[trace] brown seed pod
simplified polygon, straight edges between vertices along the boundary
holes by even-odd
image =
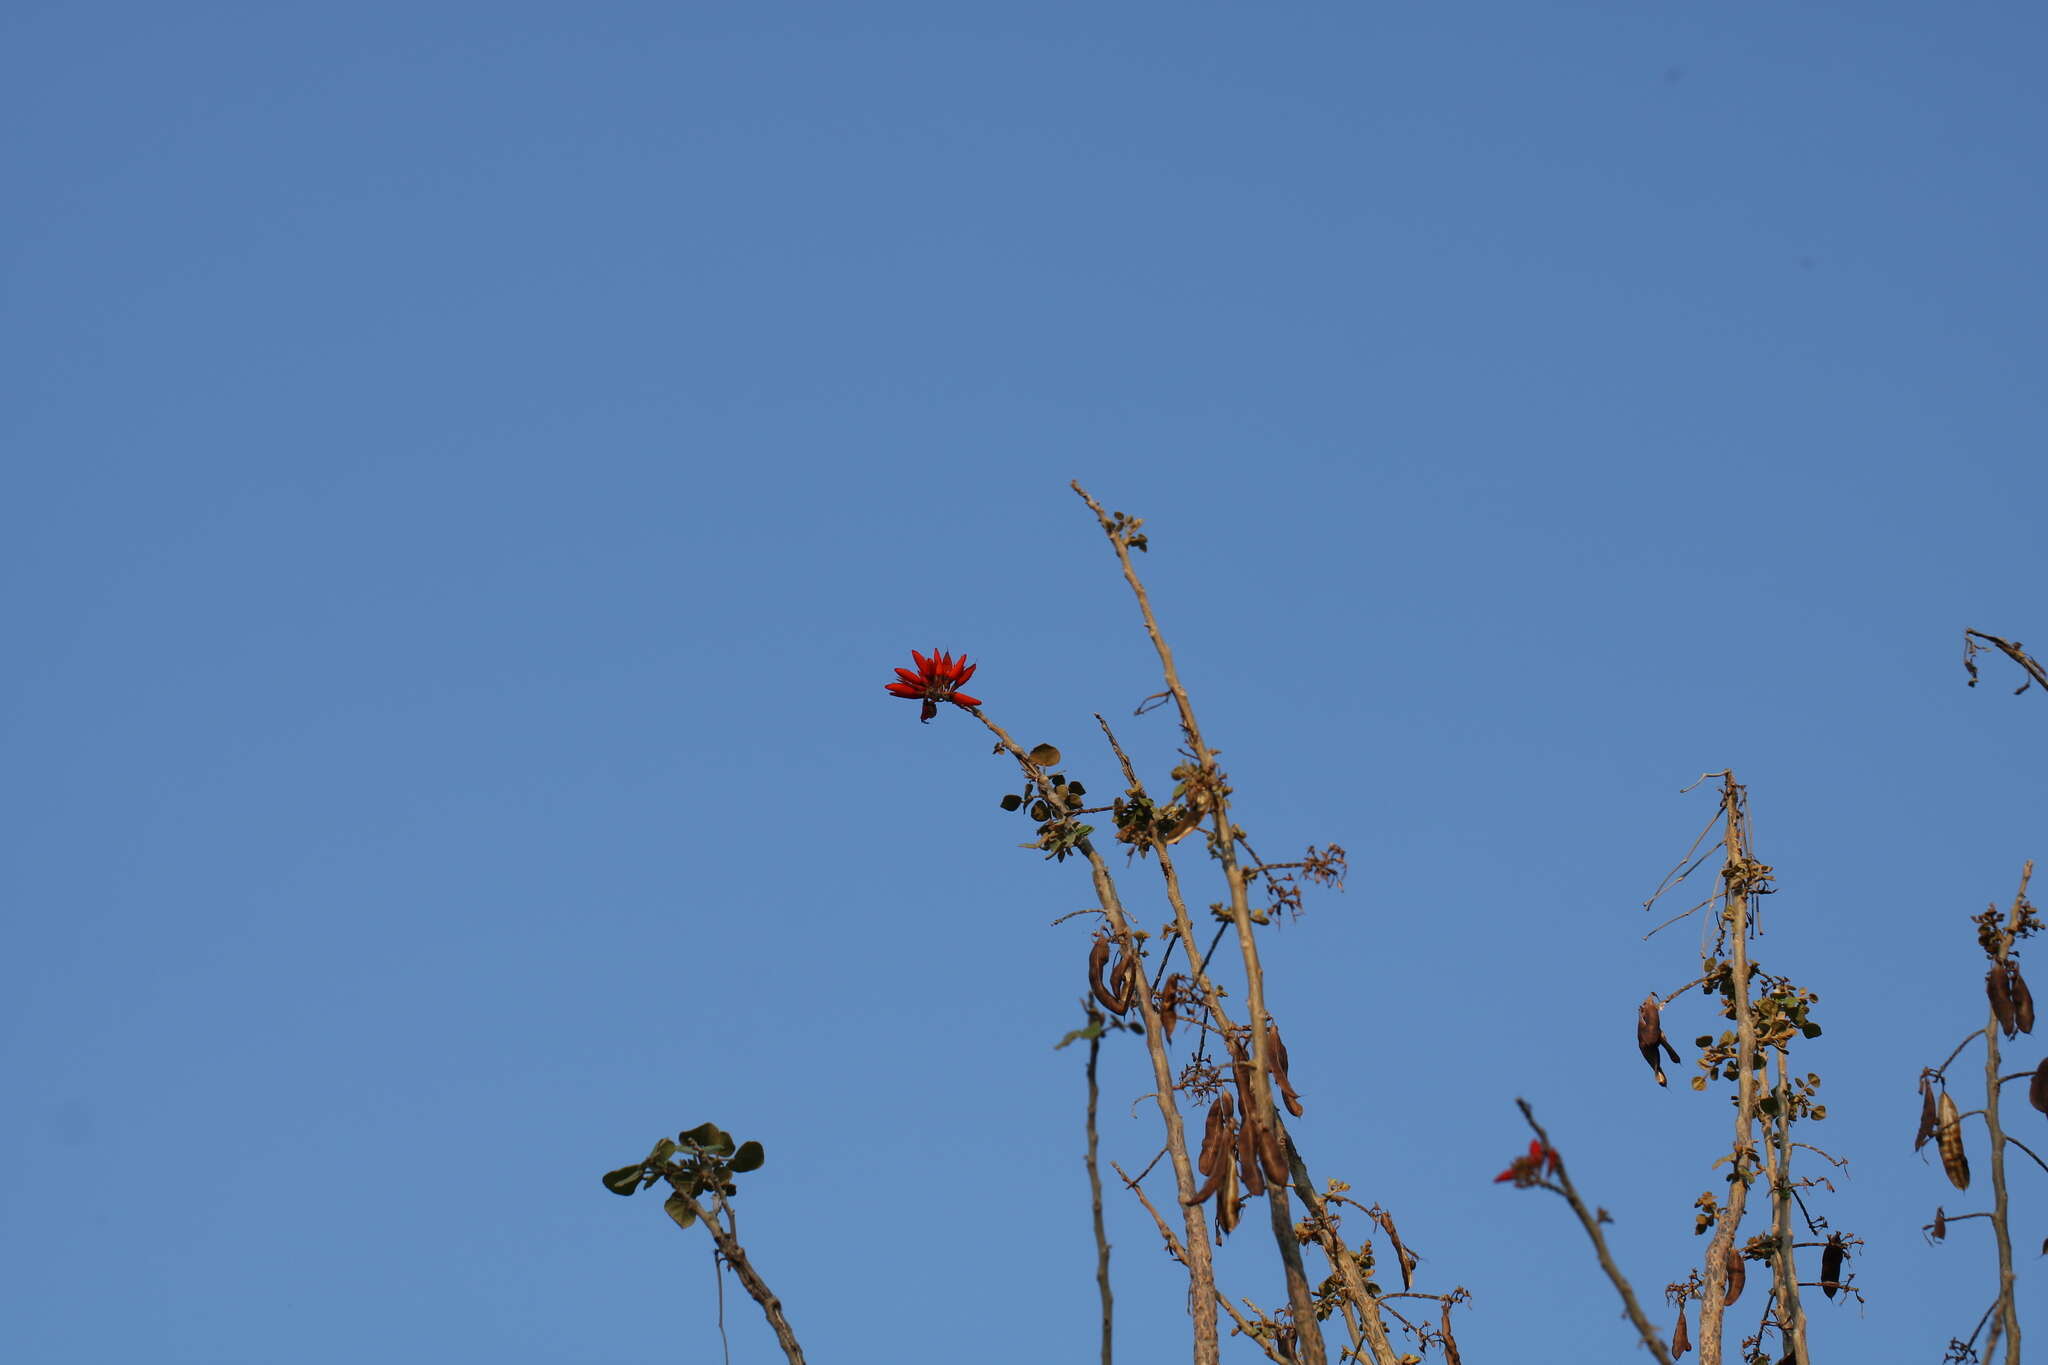
[[[2015,1026],[2019,1032],[2031,1034],[2035,1020],[2034,1005],[2030,990],[2021,973],[2017,963],[2008,959],[2006,964],[2009,992],[2014,1005]]]
[[[1946,1225],[1945,1211],[1939,1206],[1932,1226],[1931,1233],[1932,1239],[1938,1242],[1945,1240]]]
[[[1833,1299],[1839,1290],[1842,1267],[1847,1255],[1846,1243],[1841,1233],[1835,1232],[1828,1238],[1821,1262],[1821,1288],[1826,1297]]]
[[[1994,963],[1987,973],[1986,986],[1992,1012],[2000,1031],[2009,1039],[2016,1034],[2015,1008],[2010,993],[2008,974],[2003,963]]]
[[[1731,1246],[1726,1253],[1726,1278],[1724,1298],[1724,1305],[1732,1306],[1740,1297],[1746,1282],[1746,1267],[1741,1251]]]
[[[1284,1150],[1284,1140],[1275,1131],[1261,1123],[1258,1127],[1259,1141],[1259,1152],[1263,1169],[1268,1181],[1275,1186],[1283,1188],[1288,1185],[1290,1177],[1289,1163]]]
[[[1219,1095],[1210,1108],[1203,1144],[1198,1157],[1198,1170],[1208,1178],[1186,1201],[1190,1205],[1200,1204],[1218,1191],[1229,1179],[1232,1164],[1231,1155],[1236,1139],[1235,1126],[1231,1114],[1231,1103],[1228,1095]]]
[[[1116,1013],[1121,1016],[1127,1012],[1136,1001],[1140,978],[1137,961],[1134,957],[1126,956],[1120,958],[1110,974],[1110,983],[1117,1002]]]
[[[1258,1154],[1260,1126],[1255,1118],[1248,1117],[1238,1129],[1237,1154],[1238,1172],[1247,1195],[1255,1197],[1264,1193],[1265,1183]]]
[[[1155,995],[1155,1009],[1159,1015],[1164,1036],[1170,1043],[1178,1020],[1178,1010],[1186,995],[1183,975],[1176,973],[1168,977]]]
[[[1691,1348],[1685,1311],[1681,1303],[1677,1322],[1671,1341],[1670,1351],[1674,1359],[1684,1356]]]
[[[1970,1171],[1964,1147],[1957,1107],[1945,1089],[1938,1100],[1937,1144],[1944,1170],[1955,1187],[1960,1190],[1967,1190],[1970,1179]]]
[[[1125,1011],[1118,1006],[1116,996],[1110,989],[1105,978],[1104,969],[1110,958],[1111,946],[1106,936],[1098,934],[1091,945],[1088,967],[1088,978],[1091,994],[1100,1005],[1111,1012],[1120,1015]]]
[[[1937,1115],[1935,1095],[1929,1080],[1924,1074],[1920,1081],[1922,1104],[1918,1128],[1914,1142],[1914,1150],[1918,1152],[1934,1134],[1937,1126]]]
[[[1294,1089],[1288,1075],[1288,1053],[1276,1026],[1269,1021],[1268,1042],[1268,1061],[1272,1069],[1272,1080],[1279,1091],[1283,1104],[1292,1116],[1301,1117],[1304,1111],[1299,1095]]]
[[[2048,1058],[2044,1058],[2043,1062],[2038,1066],[2030,1082],[2029,1089],[2029,1102],[2031,1106],[2048,1115]]]

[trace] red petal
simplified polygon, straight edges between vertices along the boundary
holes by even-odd
[[[961,662],[961,666],[957,672],[955,679],[956,685],[964,685],[972,676],[979,665],[967,664],[963,658]]]
[[[922,680],[918,674],[910,670],[898,667],[893,670],[906,684],[921,685]]]
[[[918,666],[919,675],[928,674],[931,670],[933,664],[917,651],[913,649],[911,653],[914,660]]]
[[[897,696],[906,699],[919,699],[923,694],[923,689],[921,685],[898,682],[885,685],[885,689]]]
[[[1495,1177],[1492,1183],[1501,1183],[1510,1181],[1514,1179],[1516,1173],[1512,1167],[1501,1173]]]
[[[979,699],[955,692],[949,699],[955,703],[964,707],[977,707],[982,704]]]

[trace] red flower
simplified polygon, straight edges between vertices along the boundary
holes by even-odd
[[[1531,1139],[1527,1156],[1516,1158],[1507,1169],[1494,1178],[1494,1183],[1513,1182],[1518,1188],[1530,1186],[1538,1182],[1546,1171],[1553,1174],[1558,1170],[1558,1155],[1554,1150],[1546,1148],[1540,1141]]]
[[[956,690],[971,678],[978,666],[967,663],[963,656],[957,660],[934,649],[929,657],[912,650],[912,656],[918,667],[916,672],[899,667],[895,669],[900,680],[885,685],[887,690],[898,697],[922,701],[921,720],[927,722],[936,715],[938,701],[948,701],[965,708],[979,707],[980,700]]]

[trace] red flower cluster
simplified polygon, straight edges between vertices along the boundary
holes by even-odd
[[[897,697],[922,701],[921,721],[927,722],[936,715],[938,701],[948,701],[965,708],[979,707],[980,700],[956,690],[971,678],[978,666],[967,663],[963,656],[957,660],[934,649],[929,657],[912,650],[912,657],[918,666],[916,671],[898,667],[894,670],[899,676],[899,681],[886,684],[886,689]]]
[[[1527,1155],[1515,1159],[1507,1170],[1494,1177],[1494,1183],[1513,1182],[1517,1188],[1524,1188],[1538,1183],[1546,1172],[1553,1174],[1558,1170],[1559,1157],[1555,1151],[1544,1146],[1540,1141],[1531,1139]]]

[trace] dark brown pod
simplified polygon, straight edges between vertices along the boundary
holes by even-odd
[[[2015,1006],[2010,994],[2008,974],[2003,963],[1995,963],[1987,973],[1986,986],[1992,1013],[1999,1029],[2008,1039],[2016,1034]]]
[[[1746,1266],[1740,1250],[1730,1246],[1726,1258],[1726,1281],[1724,1299],[1724,1304],[1732,1306],[1740,1297],[1746,1282]]]
[[[1938,1242],[1945,1240],[1946,1225],[1945,1210],[1938,1206],[1936,1217],[1932,1226],[1931,1233],[1932,1239]]]
[[[2006,965],[2009,979],[2008,986],[2014,1008],[2015,1026],[2019,1032],[2031,1034],[2035,1020],[2034,1005],[2030,990],[2021,973],[2017,963],[2009,960]]]
[[[2030,1082],[2029,1089],[2029,1102],[2031,1106],[2048,1115],[2048,1058],[2044,1058],[2043,1062],[2038,1066]]]
[[[1936,1102],[1932,1085],[1924,1074],[1920,1082],[1922,1102],[1919,1124],[1914,1142],[1914,1150],[1918,1152],[1935,1133],[1937,1123]]]
[[[1674,1359],[1684,1356],[1691,1348],[1685,1311],[1681,1303],[1676,1326],[1673,1333],[1670,1350]]]
[[[1821,1264],[1821,1288],[1825,1296],[1831,1299],[1835,1297],[1840,1286],[1840,1277],[1847,1250],[1842,1234],[1838,1232],[1830,1235],[1823,1253]]]
[[[1090,949],[1088,969],[1088,977],[1091,994],[1102,1007],[1121,1016],[1123,1009],[1119,1008],[1115,994],[1110,990],[1105,978],[1104,969],[1108,963],[1111,950],[1109,942],[1105,936],[1097,935]]]

